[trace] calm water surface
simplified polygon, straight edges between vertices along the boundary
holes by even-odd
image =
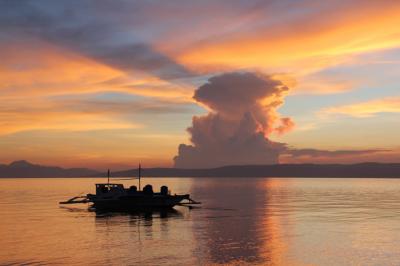
[[[218,264],[285,265],[400,265],[400,180],[385,179],[247,178],[193,178],[144,179],[142,183],[151,183],[157,191],[162,184],[167,184],[173,193],[190,193],[194,199],[203,202],[202,208],[188,210],[184,207],[176,207],[173,212],[133,213],[98,213],[88,210],[88,205],[68,205],[68,208],[59,206],[57,202],[82,193],[94,192],[94,183],[105,180],[91,178],[71,179],[0,179],[0,264],[6,264],[119,265],[214,265]],[[135,181],[124,180],[119,182],[128,185],[135,184]]]

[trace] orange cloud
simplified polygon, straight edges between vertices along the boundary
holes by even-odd
[[[27,95],[57,94],[77,92],[93,91],[94,84],[102,81],[108,79],[121,75],[120,71],[111,68],[107,66],[81,56],[42,42],[34,42],[27,46],[21,43],[17,44],[11,44],[7,46],[1,46],[2,59],[0,63],[0,90],[2,97],[22,94]]]
[[[24,43],[14,43],[6,45],[0,45],[0,49],[2,57],[0,64],[0,99],[12,99],[16,97],[60,95],[64,94],[96,92],[104,91],[125,92],[148,97],[172,99],[182,102],[190,102],[192,94],[191,86],[183,83],[179,84],[168,82],[157,77],[142,73],[127,73],[102,63],[70,51],[42,41],[30,40],[28,46]]]
[[[289,132],[295,127],[295,123],[294,122],[291,118],[287,117],[283,118],[280,118],[280,125],[274,129],[279,135],[281,135],[285,133]]]
[[[99,113],[98,114],[92,113],[73,112],[65,110],[56,111],[45,110],[47,111],[23,112],[0,112],[0,136],[24,131],[37,130],[52,130],[75,131],[101,130],[110,129],[129,129],[142,127],[142,125],[126,121],[122,121],[115,117]]]
[[[351,90],[356,86],[357,82],[354,80],[346,80],[337,78],[325,77],[321,77],[314,75],[306,75],[297,79],[295,85],[291,86],[295,89],[292,94],[323,94],[342,93],[347,92]],[[287,83],[285,82],[285,78],[283,78],[283,82]]]
[[[398,46],[400,38],[398,25],[400,21],[398,14],[400,6],[388,6],[386,10],[367,9],[353,10],[344,16],[337,14],[331,15],[338,20],[327,23],[323,21],[322,17],[317,17],[313,23],[322,23],[309,28],[311,22],[301,22],[297,25],[288,25],[272,29],[260,30],[250,35],[245,34],[224,39],[218,42],[202,43],[183,52],[180,57],[182,61],[191,64],[227,64],[239,67],[258,66],[262,64],[267,67],[284,64],[289,61],[298,60],[319,56],[339,55],[343,54],[367,51]]]
[[[301,79],[301,92],[320,92],[325,93],[349,90],[352,85],[345,81],[339,82],[334,81],[326,86],[317,85],[316,81],[308,80],[308,75],[324,68],[346,62],[350,56],[366,52],[396,47],[400,45],[400,16],[400,4],[393,1],[383,3],[371,1],[367,3],[363,2],[341,8],[326,10],[329,14],[322,12],[295,20],[284,21],[273,26],[263,27],[256,27],[252,30],[244,32],[239,31],[213,38],[207,39],[190,46],[183,50],[175,52],[179,62],[192,68],[203,71],[208,68],[212,70],[216,69],[247,69],[251,68],[267,70],[269,72],[276,72],[293,73],[294,79]]]
[[[192,102],[192,92],[188,84],[174,84],[156,77],[143,74],[138,74],[133,77],[129,74],[93,60],[45,42],[31,39],[28,43],[16,43],[0,44],[2,59],[0,63],[0,135],[32,130],[66,130],[80,131],[106,129],[123,129],[140,127],[143,125],[123,120],[120,116],[124,112],[135,110],[137,105],[143,108],[151,108],[151,101],[145,104],[116,104],[105,111],[103,104],[94,105],[89,103],[76,103],[81,110],[77,110],[73,103],[63,100],[56,100],[54,96],[60,97],[64,95],[72,96],[100,92],[115,92],[143,96],[149,99],[155,99],[154,105],[158,104],[159,99],[166,100],[174,105],[183,103]]]
[[[387,98],[359,103],[334,107],[326,108],[319,112],[323,115],[335,114],[339,114],[351,116],[356,117],[369,117],[375,115],[379,113],[400,113],[400,97],[394,97],[390,98]]]
[[[400,151],[398,148],[391,150],[357,150],[329,151],[317,150],[309,149],[315,153],[315,154],[304,155],[298,154],[295,156],[288,154],[284,154],[279,157],[280,163],[349,163],[372,162],[397,163],[400,159]]]

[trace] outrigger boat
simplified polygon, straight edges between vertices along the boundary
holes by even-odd
[[[194,204],[201,204],[191,199],[189,194],[178,195],[176,194],[172,195],[166,186],[161,186],[160,192],[153,192],[153,189],[151,185],[145,185],[142,191],[140,187],[141,173],[140,163],[138,168],[139,174],[139,189],[133,185],[128,188],[124,188],[124,184],[110,183],[110,172],[108,169],[108,182],[96,184],[96,194],[88,194],[85,196],[76,196],[66,201],[58,202],[61,204],[93,203],[92,208],[93,207],[97,210],[138,210],[161,209],[165,209],[172,208],[177,205],[181,205],[190,206]]]

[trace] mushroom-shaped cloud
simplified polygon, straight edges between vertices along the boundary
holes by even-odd
[[[295,125],[290,118],[280,118],[277,109],[283,102],[284,96],[289,89],[279,81],[269,76],[258,73],[246,72],[233,72],[211,77],[206,84],[202,85],[195,91],[194,99],[209,108],[210,112],[203,116],[194,116],[192,126],[187,129],[191,136],[192,145],[180,144],[178,154],[174,159],[175,167],[184,168],[204,168],[228,165],[261,164],[271,164],[278,163],[279,154],[286,149],[285,144],[271,141],[268,137],[273,132],[280,134],[286,132]]]

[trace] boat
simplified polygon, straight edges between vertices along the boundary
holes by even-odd
[[[139,179],[139,188],[133,185],[126,189],[123,184],[115,183],[110,183],[110,170],[107,172],[108,182],[95,184],[96,190],[96,194],[88,194],[84,196],[77,196],[65,201],[60,202],[60,204],[92,203],[92,207],[98,210],[141,210],[164,209],[170,209],[177,205],[188,206],[201,203],[191,199],[189,194],[172,195],[168,187],[164,185],[160,187],[160,192],[154,192],[152,185],[148,184],[144,186],[142,191],[140,186],[141,176],[141,167],[140,164],[138,169],[139,173],[138,177]]]

